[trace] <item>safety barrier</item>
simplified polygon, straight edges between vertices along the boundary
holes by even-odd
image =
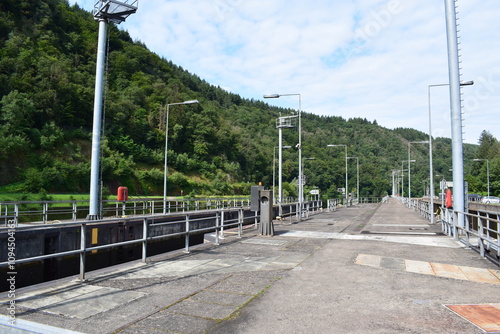
[[[490,260],[500,266],[500,217],[500,213],[484,211],[479,214],[474,214],[446,209],[441,212],[442,231],[447,235],[464,244],[468,247],[478,250],[481,256]],[[464,226],[461,226],[459,222],[459,215],[464,216]]]
[[[388,196],[384,196],[386,197],[365,197],[359,198],[359,200],[355,198],[347,202],[345,198],[339,199],[327,199],[327,211],[330,212],[336,211],[338,207],[343,206],[349,206],[361,204],[370,204],[383,202],[387,200],[388,200]]]
[[[163,201],[163,199],[153,198],[143,198],[141,199],[129,199],[126,201],[106,200],[102,201],[102,217],[120,217],[130,215],[152,215],[160,213],[175,213],[193,211],[225,209],[228,208],[249,206],[250,199],[246,198],[226,198],[204,199],[180,199]],[[85,218],[88,213],[88,208],[89,202],[81,200],[74,200],[70,201],[32,201],[0,202],[0,219],[6,227],[7,221],[14,221],[16,225],[19,223],[35,223],[48,224],[64,220],[70,220],[75,221],[80,218]]]
[[[443,233],[462,243],[466,246],[478,251],[482,257],[486,258],[500,266],[500,213],[485,210],[481,211],[476,214],[448,209],[442,207],[438,212],[432,212],[435,216],[435,222],[441,222]],[[422,217],[430,221],[431,214],[430,203],[426,200],[419,198],[413,198],[409,200],[407,198],[397,197],[398,200],[413,210],[419,212]],[[463,216],[463,222],[464,226],[460,226],[459,216]]]
[[[189,253],[190,235],[215,232],[215,244],[219,244],[219,237],[225,229],[237,227],[238,236],[240,238],[243,225],[253,223],[257,216],[244,216],[244,208],[234,208],[232,209],[225,209],[191,212],[183,214],[173,213],[168,215],[156,216],[141,216],[93,221],[87,221],[64,223],[59,223],[53,226],[59,229],[68,228],[73,228],[79,240],[76,244],[74,249],[57,252],[50,254],[33,254],[27,257],[18,257],[14,260],[16,265],[31,262],[76,255],[80,256],[80,264],[79,279],[84,281],[86,271],[85,258],[87,253],[117,247],[138,244],[142,244],[142,262],[146,262],[147,246],[149,241],[160,239],[166,239],[174,237],[184,237],[185,242],[184,251]],[[103,223],[120,225],[128,221],[142,222],[142,232],[137,237],[130,240],[113,242],[110,237],[106,244],[94,245],[89,241],[90,229],[97,228]],[[12,229],[0,231],[6,235],[12,231],[19,233],[26,231],[34,232],[47,229],[47,225],[18,226]],[[0,268],[10,265],[5,254],[1,251],[4,262],[0,262]],[[236,218],[229,218],[231,214]]]

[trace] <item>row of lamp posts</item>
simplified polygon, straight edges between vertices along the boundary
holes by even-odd
[[[298,92],[293,94],[265,94],[263,98],[279,98],[283,96],[298,96],[299,104],[298,113],[299,141],[297,146],[299,155],[298,159],[299,163],[298,188],[298,199],[300,211],[299,220],[302,215],[304,196],[303,190],[304,183],[303,166],[305,160],[313,160],[313,157],[302,159],[302,144],[301,137],[302,139],[301,120],[301,96]],[[278,148],[279,155],[278,190],[278,197],[279,213],[281,217],[281,205],[283,200],[282,177],[282,148],[291,148],[291,146],[282,146],[282,128],[287,126],[282,124],[283,117],[280,117],[278,122],[279,136],[279,147],[274,147],[273,164],[275,159],[275,149]],[[345,147],[345,185],[346,201],[348,194],[348,159],[356,159],[357,163],[357,185],[356,192],[358,202],[359,200],[359,161],[358,157],[348,157],[347,152],[347,145],[341,144],[331,144],[326,147]],[[275,181],[274,172],[274,165],[273,168],[273,190]]]
[[[431,88],[441,86],[450,86],[447,82],[446,84],[434,84],[428,86],[428,93],[429,137],[429,141],[416,141],[408,143],[408,160],[403,160],[407,163],[408,179],[408,205],[410,205],[411,197],[411,172],[410,163],[416,160],[411,160],[410,149],[411,144],[429,144],[429,163],[430,195],[430,203],[429,207],[430,221],[432,225],[434,222],[434,216],[433,212],[434,206],[434,185],[433,164],[432,141],[432,129],[431,106]],[[460,82],[460,86],[466,86],[473,85],[475,81],[468,81],[464,82]],[[461,173],[463,178],[463,162],[459,162],[458,165],[462,167],[460,168],[462,171]],[[457,199],[457,203],[459,204],[458,211],[463,211],[460,205],[460,199]],[[403,176],[405,170],[402,164],[401,172]],[[482,161],[487,159],[474,159],[474,161]],[[463,198],[463,191],[458,190],[456,193],[461,193]],[[489,193],[489,175],[488,177],[488,195]],[[402,185],[401,189],[404,189],[404,181],[402,181]],[[455,161],[457,159],[454,159],[455,164],[458,164]],[[404,177],[401,179],[404,180]],[[459,188],[459,186],[455,188]]]

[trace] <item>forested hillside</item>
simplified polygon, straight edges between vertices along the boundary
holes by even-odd
[[[102,178],[105,188],[114,193],[119,185],[128,186],[131,195],[158,195],[162,193],[165,140],[166,104],[196,99],[201,103],[193,105],[171,106],[169,118],[169,195],[218,195],[249,194],[249,186],[261,182],[268,187],[272,186],[274,148],[278,145],[277,117],[295,112],[272,107],[265,103],[246,99],[209,84],[202,79],[151,52],[140,42],[132,40],[128,33],[110,25],[102,155]],[[90,13],[76,6],[69,6],[66,0],[1,0],[0,12],[0,185],[4,191],[33,192],[87,192],[89,187],[91,137],[98,24]],[[316,116],[305,111],[302,115],[303,135],[303,158],[315,157],[304,162],[304,173],[307,179],[306,191],[317,186],[327,197],[338,196],[336,189],[345,186],[345,152],[343,147],[326,147],[330,144],[347,145],[348,155],[359,158],[360,174],[360,195],[365,196],[379,196],[391,192],[391,170],[401,169],[402,161],[408,159],[408,142],[427,140],[427,134],[411,129],[389,130],[365,119]],[[436,138],[434,148],[435,173],[451,180],[451,139]],[[297,150],[293,148],[284,150],[283,176],[286,195],[296,195],[296,179],[298,172]],[[412,180],[428,180],[428,145],[412,144]],[[294,147],[298,141],[297,128],[284,131],[284,144]],[[349,191],[356,189],[356,160],[350,159],[349,164]],[[466,159],[476,158],[478,145],[466,145]],[[422,194],[425,186],[418,181],[414,183],[414,194]],[[373,110],[374,115],[384,111]]]

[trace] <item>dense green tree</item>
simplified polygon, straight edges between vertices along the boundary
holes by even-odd
[[[168,122],[168,192],[173,195],[222,194],[248,194],[251,185],[261,182],[269,188],[272,184],[274,147],[278,145],[276,118],[286,115],[296,115],[296,110],[272,107],[261,101],[249,100],[212,85],[195,75],[149,51],[141,42],[133,41],[128,33],[110,23],[109,34],[101,166],[103,182],[113,194],[118,185],[128,185],[131,194],[158,195],[162,193],[165,146],[167,104],[198,98],[200,104],[170,106]],[[96,54],[98,26],[90,13],[64,0],[2,0],[0,6],[0,185],[19,182],[24,191],[71,192],[88,191]],[[317,116],[304,111],[302,115],[302,157],[315,157],[303,166],[307,181],[306,190],[317,188],[328,197],[340,196],[336,189],[345,185],[345,152],[343,148],[326,148],[329,143],[347,145],[348,155],[359,158],[361,195],[380,196],[390,193],[392,170],[401,169],[401,161],[407,159],[408,141],[427,140],[425,133],[412,129],[387,129],[365,119],[355,117],[347,120],[337,116]],[[297,148],[298,132],[296,127],[283,130],[283,143],[293,147],[283,151],[283,170],[284,192],[286,196],[297,196],[298,162]],[[443,138],[435,138],[435,172],[450,180],[451,140]],[[411,153],[418,162],[411,168],[416,180],[428,178],[428,148],[415,144]],[[475,146],[466,146],[466,159],[491,156],[495,141],[485,135],[480,140],[480,150]],[[349,192],[356,189],[356,165],[352,159],[348,167]],[[423,195],[423,184],[412,185],[412,194]],[[476,169],[470,175],[480,179],[482,170]],[[492,167],[498,175],[499,163],[492,161]]]

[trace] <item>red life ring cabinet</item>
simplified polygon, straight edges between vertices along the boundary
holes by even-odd
[[[128,199],[128,188],[123,186],[119,186],[121,187],[118,187],[117,196],[117,200],[121,202],[127,201]]]
[[[453,207],[452,194],[451,190],[449,189],[446,190],[445,198],[445,202],[446,208],[450,209],[451,208]]]

